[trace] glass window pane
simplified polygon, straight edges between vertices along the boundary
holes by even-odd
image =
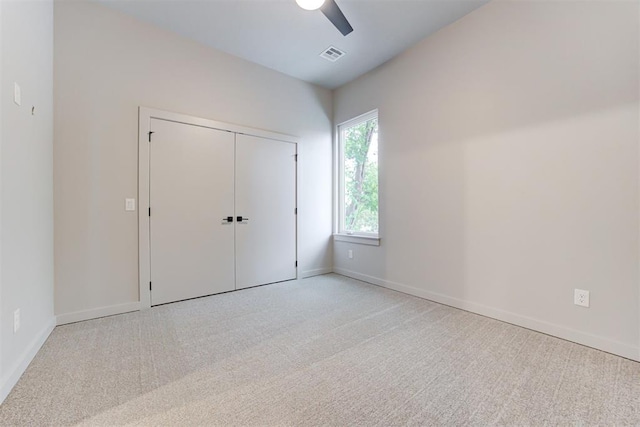
[[[340,134],[341,138],[342,158],[343,202],[341,208],[342,217],[341,224],[344,232],[367,233],[378,233],[378,118],[373,118],[357,124],[345,127]]]

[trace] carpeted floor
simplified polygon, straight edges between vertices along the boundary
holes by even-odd
[[[330,275],[277,284],[162,306],[145,311],[57,327],[0,409],[0,425],[297,425],[361,425],[640,425],[640,364],[632,361],[501,322],[336,275]]]

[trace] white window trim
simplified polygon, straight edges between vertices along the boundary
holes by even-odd
[[[343,165],[342,162],[341,129],[345,127],[352,126],[374,118],[379,118],[378,110],[376,109],[338,124],[335,129],[334,148],[334,191],[335,195],[334,200],[334,241],[337,241],[376,246],[380,246],[380,231],[376,233],[345,232],[341,230],[343,221],[341,207],[344,203],[344,182],[342,170]],[[378,226],[380,226],[380,211],[378,211]]]
[[[380,237],[372,235],[352,234],[343,234],[337,233],[333,235],[334,241],[344,242],[358,244],[374,246],[380,246]]]

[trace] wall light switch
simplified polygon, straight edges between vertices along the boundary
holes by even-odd
[[[128,211],[135,211],[135,199],[130,198],[126,198],[128,199],[125,199],[125,210]]]
[[[353,259],[353,250],[349,249],[348,252],[348,257],[349,259]]]
[[[20,328],[20,309],[16,309],[14,312],[14,317],[13,332],[16,333]]]
[[[21,90],[20,86],[16,83],[14,83],[14,103],[19,106],[21,105]]]

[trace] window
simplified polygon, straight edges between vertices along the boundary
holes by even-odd
[[[338,184],[338,234],[359,235],[367,237],[378,237],[378,114],[376,110],[344,123],[338,126],[337,158]]]

